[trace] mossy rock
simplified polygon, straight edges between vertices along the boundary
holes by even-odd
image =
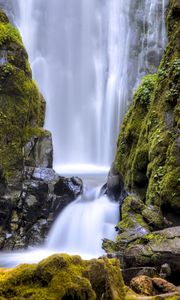
[[[38,136],[42,134],[42,130],[39,128],[43,125],[45,105],[40,94],[35,82],[33,82],[27,53],[23,45],[22,40],[18,31],[15,27],[11,25],[4,13],[0,9],[0,92],[0,165],[4,172],[5,178],[9,180],[12,176],[15,176],[18,171],[22,171],[24,162],[23,151],[24,146],[31,137],[35,135]]]
[[[115,163],[116,170],[123,179],[126,190],[138,194],[146,203],[144,204],[160,207],[180,213],[180,180],[179,176],[180,172],[180,142],[179,138],[180,120],[180,103],[179,99],[180,89],[180,46],[179,42],[180,28],[180,17],[177,4],[171,0],[169,10],[167,21],[168,25],[168,35],[169,41],[157,73],[158,74],[145,76],[134,95],[133,101],[122,124],[120,133],[117,144],[117,149]]]
[[[44,260],[37,265],[23,265],[11,270],[0,269],[0,295],[1,299],[31,299],[38,300],[36,299],[57,300],[63,299],[86,300],[104,299],[115,300],[125,300],[125,289],[120,269],[119,262],[115,259],[108,260],[107,258],[100,259],[98,260],[84,261],[78,256],[70,256],[63,254],[61,255],[54,255]]]

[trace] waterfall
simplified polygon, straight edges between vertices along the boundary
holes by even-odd
[[[21,33],[26,48],[28,52],[34,78],[47,102],[47,107],[45,127],[52,132],[54,152],[54,168],[58,173],[106,173],[114,157],[115,147],[120,124],[130,102],[134,91],[143,76],[148,73],[156,73],[166,42],[165,19],[165,10],[169,0],[75,0],[8,0],[13,7],[14,15],[14,20]],[[98,187],[96,183],[93,188],[86,187],[83,195],[63,210],[51,229],[48,240],[43,250],[39,249],[34,252],[7,254],[1,255],[0,264],[4,261],[8,261],[12,265],[21,262],[35,262],[55,251],[63,251],[96,257],[102,254],[101,243],[102,238],[114,239],[115,235],[114,227],[118,220],[118,204],[112,202],[105,196],[100,196]],[[94,181],[98,180],[95,175]]]
[[[147,73],[156,71],[166,42],[164,15],[165,8],[168,2],[167,0],[147,0],[143,1],[135,0],[103,0],[77,0],[51,0],[12,0],[15,13],[15,21],[21,32],[30,60],[34,77],[47,102],[46,128],[52,131],[54,151],[54,168],[58,171],[94,168],[107,169],[113,160],[120,122],[132,98],[132,93],[142,77]]]
[[[82,196],[78,197],[78,199],[65,208],[61,215],[58,217],[49,234],[49,238],[47,244],[47,248],[66,253],[77,254],[77,253],[86,258],[97,257],[105,253],[102,249],[102,239],[104,238],[115,239],[116,232],[114,228],[118,221],[119,217],[118,207],[119,207],[118,203],[111,202],[106,195],[100,197],[100,187],[87,189]]]

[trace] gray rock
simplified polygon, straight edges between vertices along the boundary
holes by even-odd
[[[32,175],[32,179],[37,180],[49,182],[53,181],[57,181],[59,178],[59,177],[56,172],[52,169],[46,168],[35,168],[33,173]]]
[[[26,199],[26,203],[28,207],[31,207],[37,204],[37,200],[35,196],[33,195],[28,195],[28,197]]]
[[[44,131],[44,135],[40,137],[34,137],[26,144],[24,148],[25,164],[26,166],[39,167],[48,168],[52,168],[53,155],[52,136],[50,132],[48,131]]]
[[[178,227],[174,227],[154,232],[147,235],[142,236],[140,242],[138,239],[132,242],[130,242],[125,250],[124,255],[126,262],[127,266],[158,266],[160,267],[168,261],[169,266],[173,272],[180,272],[180,226],[176,226]]]
[[[38,139],[36,142],[34,149],[34,154],[36,166],[39,167],[52,168],[53,154],[52,140],[52,136],[50,132],[46,131],[46,135],[42,137],[38,138]]]

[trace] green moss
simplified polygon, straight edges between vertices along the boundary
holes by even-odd
[[[140,104],[146,108],[149,106],[153,90],[156,83],[156,80],[157,76],[153,74],[149,74],[151,75],[146,75],[142,80],[141,84],[137,89],[134,95],[134,99],[135,105],[140,103]]]
[[[139,144],[139,137],[141,134],[142,128],[141,126],[148,112],[149,107],[153,93],[154,88],[156,81],[156,75],[148,75],[143,79],[142,83],[135,93],[133,103],[130,108],[125,118],[121,128],[121,133],[118,138],[117,149],[115,164],[116,169],[121,173],[124,179],[125,185],[128,189],[133,190],[137,186],[141,187],[147,181],[146,174],[146,169],[148,162],[148,147],[145,143],[143,146]]]
[[[179,40],[180,20],[179,15],[174,7],[173,1],[171,1],[168,18],[168,31],[169,41],[160,65],[157,75],[150,75],[145,77],[134,95],[133,102],[123,122],[117,144],[117,151],[115,161],[116,168],[123,178],[126,190],[139,194],[142,199],[146,199],[146,204],[154,205],[160,207],[168,205],[172,209],[179,212],[180,194],[179,177],[180,159],[179,155],[180,149],[179,143],[180,113],[180,103],[179,99],[180,89],[180,60],[179,55],[180,51]]]
[[[21,40],[18,30],[9,23],[7,18],[4,13],[0,10],[0,49],[4,55],[3,62],[0,67],[0,148],[0,166],[3,168],[6,179],[9,179],[16,174],[16,172],[23,169],[23,163],[24,159],[23,155],[23,147],[32,136],[38,136],[42,134],[42,130],[38,127],[43,126],[43,122],[45,110],[45,105],[35,83],[32,79],[30,67],[28,61],[28,57]]]
[[[7,299],[23,299],[27,298],[34,299],[45,299],[49,300],[72,299],[82,300],[87,299],[88,300],[102,299],[103,294],[107,299],[114,300],[125,300],[125,292],[124,285],[120,269],[119,262],[115,259],[109,260],[104,258],[104,259],[88,261],[82,261],[80,257],[76,256],[70,256],[63,254],[61,255],[54,255],[44,260],[37,265],[23,265],[11,270],[0,270],[0,297]]]
[[[0,45],[1,47],[7,43],[12,42],[13,42],[23,47],[22,40],[17,29],[14,27],[8,22],[9,23],[0,23]]]

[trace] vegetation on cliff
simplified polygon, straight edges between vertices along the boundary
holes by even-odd
[[[44,103],[36,85],[32,79],[31,70],[28,61],[28,57],[19,33],[17,29],[10,24],[8,19],[2,10],[0,10],[0,167],[3,171],[6,178],[8,179],[19,170],[22,170],[23,166],[23,147],[33,135],[40,135],[42,131],[38,128],[43,125],[44,117]]]
[[[169,41],[158,71],[156,75],[149,75],[144,78],[140,86],[135,93],[133,102],[127,114],[121,127],[121,131],[118,139],[115,163],[116,170],[121,174],[125,185],[125,189],[139,196],[144,203],[149,206],[156,207],[156,211],[165,210],[169,210],[176,213],[180,213],[180,142],[179,134],[180,126],[180,104],[179,100],[180,88],[180,58],[179,56],[180,50],[179,46],[180,24],[179,10],[177,5],[177,1],[171,1],[170,4],[169,14],[167,19],[168,27],[168,39]],[[129,202],[128,197],[125,201]]]

